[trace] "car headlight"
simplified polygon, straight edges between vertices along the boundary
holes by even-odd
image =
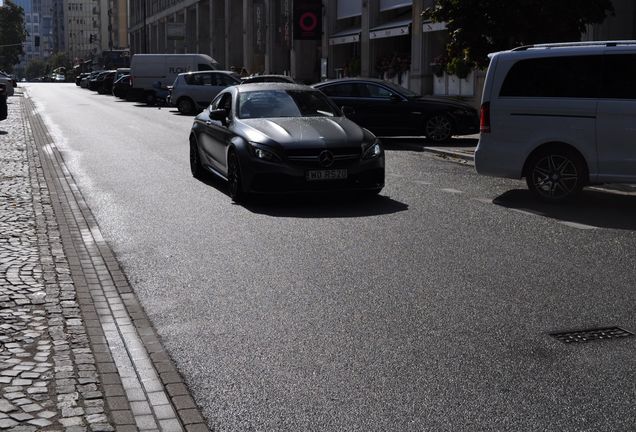
[[[252,153],[253,156],[258,159],[267,161],[274,162],[280,161],[280,157],[271,150],[262,145],[257,143],[249,142]]]
[[[363,151],[363,159],[370,159],[375,158],[381,155],[382,153],[382,148],[380,144],[379,140],[376,139],[374,142]]]

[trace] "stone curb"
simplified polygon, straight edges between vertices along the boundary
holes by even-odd
[[[96,221],[41,118],[30,99],[24,98],[23,113],[31,127],[41,162],[43,175],[49,188],[54,211],[59,226],[61,242],[70,267],[70,275],[74,283],[83,321],[95,359],[101,384],[99,388],[105,397],[107,415],[117,431],[140,430],[188,431],[208,429],[181,376],[159,339],[113,252],[102,236]]]

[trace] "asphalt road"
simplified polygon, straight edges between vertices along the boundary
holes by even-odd
[[[583,431],[627,431],[636,428],[636,337],[567,345],[550,336],[549,332],[615,326],[636,332],[636,197],[587,190],[577,202],[564,206],[541,205],[532,200],[522,182],[480,177],[472,168],[417,151],[419,143],[387,147],[387,186],[379,197],[371,199],[316,197],[265,198],[245,206],[233,205],[221,182],[204,183],[191,178],[188,162],[188,134],[192,119],[167,108],[151,108],[102,96],[71,84],[26,84],[27,92],[45,118],[75,179],[127,273],[136,292],[214,431]]]

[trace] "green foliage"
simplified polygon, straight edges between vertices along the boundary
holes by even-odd
[[[0,8],[0,70],[4,70],[12,73],[14,65],[20,62],[20,56],[24,54],[22,44],[26,40],[27,34],[25,28],[24,11],[22,7],[18,6],[10,0],[5,0],[3,5]]]
[[[579,41],[587,25],[603,22],[607,15],[614,12],[612,0],[463,0],[436,0],[434,6],[427,8],[423,13],[424,18],[437,22],[446,22],[450,38],[447,47],[449,61],[456,59],[464,59],[471,65],[482,68],[488,65],[487,54],[520,46],[537,43]]]
[[[66,54],[62,53],[54,53],[49,57],[47,62],[52,70],[56,69],[60,67],[64,67],[67,71],[72,69],[72,65]]]
[[[45,75],[46,69],[46,63],[42,60],[37,58],[29,61],[26,67],[26,77],[30,79],[38,77]]]

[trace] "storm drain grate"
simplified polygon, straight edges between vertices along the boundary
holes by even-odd
[[[565,343],[582,342],[587,342],[597,340],[614,339],[634,336],[634,334],[628,331],[618,327],[610,327],[606,328],[589,329],[574,331],[549,333],[551,336]]]

